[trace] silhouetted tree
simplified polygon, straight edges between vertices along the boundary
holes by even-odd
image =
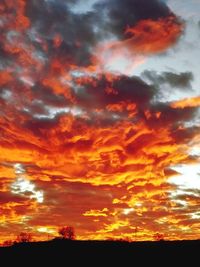
[[[3,246],[8,247],[8,246],[12,246],[14,242],[11,240],[7,240],[3,242]]]
[[[164,241],[164,235],[162,233],[158,233],[158,232],[153,235],[155,236],[153,236],[155,241]]]
[[[74,240],[75,238],[75,232],[73,227],[69,226],[65,226],[61,228],[60,228],[58,232],[60,236],[61,235],[64,239]]]
[[[17,237],[16,241],[20,243],[25,242],[31,242],[32,238],[32,235],[29,233],[25,232],[21,232]]]

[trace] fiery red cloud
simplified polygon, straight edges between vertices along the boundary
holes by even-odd
[[[64,225],[71,225],[75,227],[77,238],[84,239],[128,238],[134,240],[136,226],[138,240],[152,239],[155,232],[162,232],[167,239],[197,238],[196,230],[199,225],[196,207],[198,200],[192,189],[186,201],[188,205],[180,203],[187,195],[173,194],[177,189],[177,185],[169,182],[170,177],[179,174],[173,167],[182,164],[194,164],[198,159],[190,154],[190,144],[197,145],[199,138],[199,129],[196,125],[189,128],[186,124],[194,119],[199,105],[199,97],[171,103],[163,103],[154,101],[159,93],[157,87],[146,83],[140,77],[123,75],[113,72],[106,72],[99,61],[100,55],[96,54],[103,42],[111,44],[110,34],[114,35],[118,53],[126,47],[132,55],[161,53],[175,44],[184,27],[165,5],[154,0],[150,1],[153,8],[146,14],[141,13],[139,6],[135,9],[135,16],[128,16],[130,1],[121,2],[117,0],[114,8],[112,4],[96,5],[94,10],[89,14],[76,14],[60,1],[42,2],[13,0],[0,3],[1,18],[0,23],[2,34],[0,41],[0,87],[0,215],[0,240],[13,239],[20,231],[32,232],[36,240],[46,239],[48,235],[56,236],[58,228]],[[106,10],[110,16],[106,29],[104,19],[97,15]],[[124,11],[121,17],[112,18],[122,7]],[[188,235],[184,235],[189,226]],[[138,0],[131,1],[137,5]]]
[[[180,23],[176,21],[176,18],[172,17],[168,17],[166,18],[162,18],[155,21],[150,19],[141,21],[134,27],[128,27],[125,34],[130,34],[130,38],[128,42],[128,46],[132,47],[133,50],[142,53],[147,54],[161,52],[165,50],[176,42],[182,31],[183,27]]]

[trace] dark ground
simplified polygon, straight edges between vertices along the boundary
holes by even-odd
[[[130,243],[126,242],[106,241],[80,241],[58,240],[51,240],[53,241],[43,242],[21,243],[8,247],[0,248],[0,263],[5,262],[14,262],[17,266],[20,262],[20,265],[32,266],[36,265],[41,266],[41,264],[59,266],[72,266],[75,264],[87,266],[88,265],[95,266],[102,265],[106,266],[112,262],[111,266],[119,263],[123,266],[144,266],[148,265],[153,266],[169,266],[169,264],[173,266],[183,264],[186,266],[200,266],[200,240],[192,241],[169,241],[147,242],[136,242]]]

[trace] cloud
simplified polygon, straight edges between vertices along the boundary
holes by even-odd
[[[91,210],[87,211],[82,215],[85,216],[92,216],[97,217],[101,216],[106,217],[107,216],[106,212],[109,210],[106,208],[105,208],[101,210]]]
[[[150,19],[141,21],[134,27],[127,28],[126,33],[130,35],[130,38],[127,43],[127,46],[134,51],[138,53],[144,54],[148,54],[157,53],[164,51],[169,47],[170,47],[176,42],[182,31],[182,25],[176,22],[174,17],[169,17],[164,19],[160,19],[156,21]]]
[[[153,84],[159,88],[165,84],[167,84],[172,88],[182,89],[189,90],[192,88],[191,83],[192,82],[194,77],[192,72],[184,72],[180,73],[168,72],[164,72],[160,74],[157,73],[153,71],[150,71],[146,70],[142,75],[146,78]]]
[[[172,103],[171,104],[172,108],[181,108],[183,109],[189,107],[199,107],[200,105],[200,97],[197,96],[197,97],[183,99],[178,101],[176,101]]]
[[[105,21],[106,27],[109,31],[112,31],[123,39],[124,39],[124,33],[127,27],[127,26],[131,26],[136,25],[139,21],[151,19],[153,20],[157,20],[162,17],[165,18],[171,15],[172,13],[168,7],[163,3],[161,1],[153,0],[147,2],[144,0],[141,1],[137,0],[127,0],[123,1],[117,0],[112,0],[108,2],[106,1],[102,1],[96,5],[98,11],[102,10],[107,13],[107,20]]]
[[[83,89],[78,92],[77,101],[80,106],[84,105],[88,108],[97,109],[105,109],[108,105],[121,104],[124,102],[128,104],[128,103],[138,105],[142,105],[149,104],[150,99],[152,98],[154,94],[155,88],[149,86],[145,83],[138,77],[132,77],[122,76],[118,77],[110,76],[113,78],[110,80],[103,76],[99,79],[92,79],[88,82],[83,80]]]

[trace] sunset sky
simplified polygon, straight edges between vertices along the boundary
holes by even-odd
[[[0,0],[0,242],[14,238],[22,231],[31,232],[35,240],[43,240],[56,236],[60,227],[67,225],[74,227],[77,239],[107,239],[152,240],[156,232],[162,233],[167,240],[200,238],[200,76],[199,69],[200,47],[200,0],[39,0]]]

